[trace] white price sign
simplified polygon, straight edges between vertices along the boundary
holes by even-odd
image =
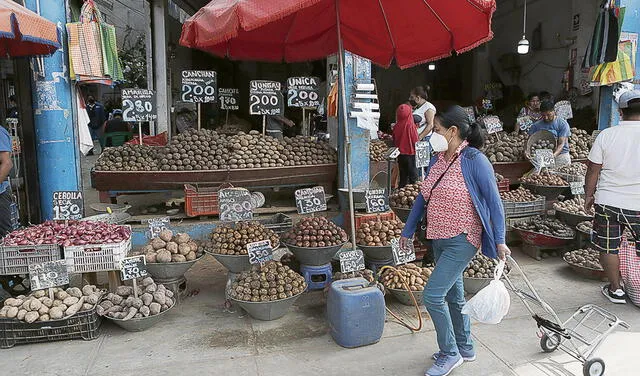
[[[408,263],[416,260],[415,249],[414,251],[413,241],[408,241],[406,247],[401,247],[399,243],[399,238],[395,238],[391,240],[392,249],[392,253],[394,261],[394,265],[399,265]]]
[[[339,254],[340,264],[340,268],[343,273],[348,273],[357,271],[365,269],[365,265],[363,252],[358,249],[354,250],[344,251]]]
[[[246,246],[249,257],[249,262],[252,264],[262,264],[269,261],[273,259],[273,249],[270,240],[261,241],[250,243]]]
[[[79,191],[55,191],[52,196],[53,206],[53,220],[78,220],[83,217],[84,207],[83,194]]]
[[[538,172],[543,168],[551,168],[555,167],[555,157],[552,149],[539,149],[534,151],[533,161],[532,161]]]

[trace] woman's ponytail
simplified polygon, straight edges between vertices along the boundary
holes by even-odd
[[[480,125],[476,122],[471,123],[467,134],[466,139],[470,146],[475,148],[480,149],[484,146],[484,137]]]

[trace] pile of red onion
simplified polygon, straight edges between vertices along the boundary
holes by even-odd
[[[45,244],[56,244],[64,246],[69,246],[91,244],[118,243],[130,239],[131,233],[130,228],[125,226],[109,224],[104,222],[84,221],[70,221],[49,221],[12,232],[5,237],[2,242],[6,246],[38,245]]]

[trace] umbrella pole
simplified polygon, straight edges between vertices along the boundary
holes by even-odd
[[[346,89],[345,87],[344,48],[341,36],[341,31],[338,0],[336,2],[337,28],[339,49],[338,53],[339,71],[339,80],[342,114],[344,127],[345,141],[345,161],[347,172],[347,181],[350,221],[352,250],[356,250],[356,240],[355,217],[352,180],[351,161],[351,143],[349,131],[347,111]]]

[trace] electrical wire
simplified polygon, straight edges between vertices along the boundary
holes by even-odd
[[[406,278],[399,273],[395,274],[398,276],[406,290],[407,290],[415,307],[419,322],[417,327],[413,327],[402,319],[396,314],[387,307],[385,306],[386,311],[390,314],[404,326],[413,332],[417,332],[421,330],[423,325],[422,317],[419,306],[407,282]],[[389,269],[393,271],[398,271],[397,269],[391,266],[383,266],[378,273],[378,277],[380,277],[385,269]]]

